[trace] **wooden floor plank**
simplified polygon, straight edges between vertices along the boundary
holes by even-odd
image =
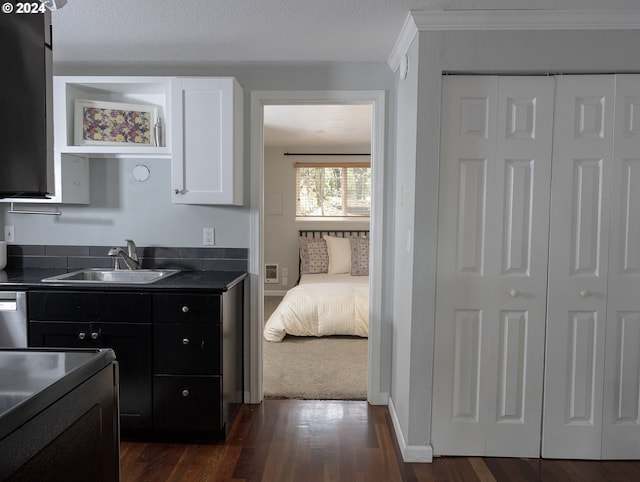
[[[222,482],[285,482],[289,481],[320,482],[535,482],[619,482],[640,481],[640,461],[590,461],[465,457],[439,457],[430,464],[404,463],[397,443],[388,409],[384,406],[372,406],[364,402],[281,400],[267,400],[260,405],[243,405],[226,441],[207,444],[121,442],[121,482]]]

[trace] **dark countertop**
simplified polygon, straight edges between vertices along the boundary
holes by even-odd
[[[58,349],[0,349],[0,440],[37,414],[107,366],[115,360],[115,353],[110,349],[70,349],[62,351]]]
[[[63,274],[67,270],[52,268],[27,268],[20,270],[14,270],[0,271],[0,291],[45,289],[50,290],[92,290],[115,291],[200,291],[219,294],[227,291],[240,282],[247,276],[247,272],[229,271],[184,271],[149,284],[80,283],[69,283],[43,282],[42,279]]]

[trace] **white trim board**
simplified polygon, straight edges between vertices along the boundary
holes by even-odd
[[[409,463],[432,463],[433,459],[433,450],[431,444],[426,444],[422,446],[412,445],[407,445],[405,436],[400,425],[393,401],[390,396],[388,405],[391,418],[396,436],[397,442],[404,462]]]
[[[276,296],[281,297],[279,296],[284,296],[287,294],[288,290],[264,290],[264,293],[263,291],[264,296]]]
[[[640,30],[640,9],[626,9],[606,10],[601,10],[438,10],[414,10],[409,13],[387,62],[395,73],[400,64],[401,57],[405,54],[418,31],[486,30]]]
[[[381,195],[384,191],[385,92],[380,90],[348,91],[252,91],[251,96],[251,129],[250,200],[251,220],[249,263],[250,308],[246,364],[250,396],[244,401],[250,403],[261,403],[263,396],[263,352],[262,333],[264,313],[263,297],[264,291],[262,267],[264,256],[264,237],[263,233],[264,213],[264,151],[263,129],[264,105],[329,104],[370,104],[372,108],[372,136],[371,155],[373,191],[370,221],[370,254],[371,260],[368,353],[368,401],[372,404],[385,404],[388,398],[381,390],[382,261],[383,217],[384,208]]]

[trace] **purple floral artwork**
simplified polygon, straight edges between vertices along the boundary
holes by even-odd
[[[98,142],[112,142],[151,145],[152,141],[151,135],[152,127],[151,112],[93,107],[84,106],[82,113],[82,131],[84,140]]]

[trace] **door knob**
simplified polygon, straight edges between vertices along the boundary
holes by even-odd
[[[584,298],[587,297],[588,297],[592,294],[587,290],[581,290],[580,292],[580,296]]]
[[[518,290],[514,289],[513,289],[509,291],[509,293],[510,297],[514,298],[518,296],[520,294]]]
[[[80,332],[79,334],[78,332],[78,337],[80,340],[84,340],[86,336],[86,333],[82,332]]]
[[[190,393],[188,389],[184,389],[182,392],[182,396],[185,397],[189,397]]]
[[[182,342],[183,344],[184,345],[188,345],[190,342],[189,338],[183,338]]]
[[[184,313],[188,313],[189,311],[189,307],[185,305],[185,307],[184,305],[181,309],[181,311]]]
[[[99,334],[96,332],[92,332],[91,335],[90,335],[93,340],[96,340],[98,338]]]

